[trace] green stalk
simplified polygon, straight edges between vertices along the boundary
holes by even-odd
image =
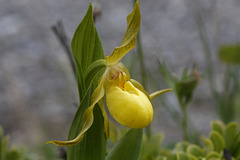
[[[188,121],[187,114],[187,108],[186,104],[182,102],[179,98],[178,96],[178,99],[181,109],[183,115],[181,116],[183,116],[182,119],[182,125],[183,139],[184,141],[188,141],[189,140],[188,129],[188,124],[187,119]]]
[[[136,38],[137,48],[137,52],[140,62],[141,78],[142,85],[145,89],[146,91],[147,89],[146,73],[146,72],[144,60],[143,50],[142,49],[141,37],[140,30],[139,31],[139,32]],[[150,137],[151,135],[151,125],[152,124],[148,125],[145,129],[147,137]],[[133,0],[134,4],[135,4],[137,0]]]
[[[182,127],[183,131],[183,137],[184,141],[188,141],[189,140],[188,131],[187,115],[187,111],[185,106],[182,111],[183,113]]]
[[[146,89],[147,85],[146,87],[146,73],[144,59],[142,48],[141,41],[141,36],[139,31],[137,38],[137,51],[140,62],[141,76],[142,84],[145,89]]]
[[[147,89],[146,76],[146,72],[145,67],[144,58],[142,49],[141,40],[140,32],[139,32],[136,41],[137,39],[137,51],[140,62],[141,75],[142,85],[145,89],[146,91]],[[145,129],[147,137],[150,137],[151,135],[151,124],[149,124]]]

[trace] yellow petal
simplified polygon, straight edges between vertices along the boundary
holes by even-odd
[[[104,124],[105,136],[107,140],[109,137],[109,122],[107,114],[104,107],[104,98],[102,98],[98,103],[102,112],[102,113],[104,120]]]
[[[169,88],[169,89],[160,90],[155,92],[151,94],[150,94],[149,98],[150,96],[150,100],[151,100],[155,98],[160,95],[173,90],[174,89]]]
[[[130,81],[134,86],[135,87],[141,91],[150,99],[150,97],[148,93],[146,92],[148,91],[145,91],[144,87],[137,81],[133,79],[130,79]]]
[[[152,106],[147,96],[142,92],[133,86],[133,84],[129,81],[127,81],[124,85],[124,90],[123,90],[118,86],[110,85],[112,86],[107,86],[106,91],[106,93],[107,105],[110,113],[116,121],[125,126],[132,128],[143,128],[150,124],[152,120],[153,116],[153,111]]]
[[[104,96],[104,91],[105,93],[104,87],[104,83],[105,79],[106,78],[102,77],[98,86],[97,87],[94,91],[91,98],[91,106],[88,108],[86,110],[83,115],[83,121],[82,119],[83,124],[82,128],[79,134],[75,139],[68,141],[59,141],[55,140],[47,142],[46,142],[47,144],[51,143],[60,146],[71,146],[76,144],[80,142],[83,138],[85,133],[92,125],[94,118],[93,114],[93,110],[96,103],[97,104]]]
[[[119,61],[122,57],[135,47],[136,41],[136,37],[138,33],[140,27],[141,15],[140,16],[139,2],[137,1],[133,10],[128,16],[127,19],[127,29],[124,36],[121,46],[115,48],[112,54],[111,55],[106,57],[106,61],[107,65],[112,65]]]

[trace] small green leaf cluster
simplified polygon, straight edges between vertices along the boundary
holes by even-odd
[[[4,136],[4,133],[2,128],[0,125],[0,160],[29,160],[29,158],[26,158],[24,154],[18,150],[14,148],[10,148],[9,145],[9,136]]]
[[[184,69],[180,78],[178,77],[174,74],[172,74],[164,62],[159,62],[159,70],[166,83],[173,89],[176,96],[182,113],[181,121],[182,128],[183,134],[183,139],[186,141],[190,141],[195,142],[199,141],[197,137],[197,134],[191,134],[195,132],[196,132],[192,126],[191,132],[189,129],[187,109],[188,105],[192,98],[195,90],[198,85],[200,81],[202,76],[199,73],[198,69],[195,64],[191,70],[190,72],[188,68]],[[173,119],[180,119],[175,115],[180,115],[181,113],[177,111],[172,112],[171,110],[171,112]]]
[[[198,73],[197,69],[194,68],[190,74],[188,73],[188,69],[186,68],[183,72],[180,80],[176,79],[175,82],[175,89],[177,94],[178,100],[179,98],[180,103],[184,104],[184,106],[188,104],[192,98],[193,93],[198,84],[200,77]]]
[[[214,121],[212,122],[211,123],[211,131],[208,137],[209,138],[202,137],[203,146],[199,146],[185,141],[176,144],[174,150],[172,151],[165,152],[165,155],[158,159],[161,160],[165,160],[163,159],[172,160],[225,160],[240,160],[240,133],[238,125],[236,122],[231,122],[226,125],[225,125],[220,121]]]
[[[191,72],[189,73],[188,67],[187,69],[186,67],[182,73],[182,74],[181,78],[179,78],[175,75],[171,74],[166,65],[162,63],[159,63],[159,68],[162,75],[165,79],[165,80],[171,88],[173,88],[174,91],[178,99],[181,106],[181,107],[185,106],[185,108],[192,98],[194,92],[196,88],[201,77],[199,74],[198,70],[195,66],[193,67]]]

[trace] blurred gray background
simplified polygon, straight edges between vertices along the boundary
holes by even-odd
[[[0,124],[11,137],[12,144],[20,144],[39,145],[53,139],[66,139],[71,122],[77,108],[78,100],[77,86],[66,54],[51,28],[58,20],[62,20],[67,36],[71,39],[76,28],[85,14],[89,4],[89,0],[0,0]],[[147,69],[157,77],[161,77],[158,69],[156,57],[166,63],[173,72],[179,73],[186,67],[191,67],[194,62],[198,63],[200,73],[206,69],[202,44],[200,40],[198,28],[196,21],[196,16],[201,15],[206,28],[207,34],[214,60],[214,65],[218,73],[219,85],[223,75],[224,67],[219,63],[216,52],[219,45],[240,42],[240,0],[139,0],[142,17],[141,27],[142,45]],[[97,6],[101,11],[101,16],[97,17],[95,24],[103,45],[105,55],[109,55],[121,42],[126,28],[126,18],[133,6],[133,0],[97,0]],[[205,135],[209,132],[209,121],[217,119],[216,108],[211,96],[207,79],[203,79],[197,89],[188,110],[191,121],[199,132]],[[181,140],[181,127],[176,124],[165,108],[154,102],[155,112],[153,123],[153,132],[163,132],[165,136],[165,143]],[[166,99],[175,107],[179,107],[173,93],[167,93]],[[160,88],[151,88],[152,92]]]

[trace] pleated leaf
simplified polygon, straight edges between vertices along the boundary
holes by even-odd
[[[143,129],[130,129],[117,143],[113,148],[108,155],[107,154],[106,160],[138,160],[141,148],[142,142]]]
[[[94,24],[92,13],[92,6],[90,2],[88,10],[85,16],[77,28],[74,34],[71,44],[71,50],[73,54],[75,60],[76,66],[76,71],[78,83],[80,102],[85,94],[85,93],[89,86],[85,86],[84,77],[84,76],[88,70],[89,66],[95,61],[99,59],[104,59],[104,54],[101,42]]]
[[[80,105],[74,117],[69,133],[68,141],[77,137],[84,126],[83,125],[83,121],[87,121],[86,120],[83,115],[86,110],[90,105],[91,101],[91,96],[93,92],[95,87],[97,86],[97,82],[100,77],[102,73],[97,66],[95,69],[89,69],[89,68],[93,62],[100,59],[104,59],[104,55],[102,45],[95,27],[92,14],[92,6],[90,2],[88,10],[85,16],[82,21],[77,28],[74,34],[71,44],[71,49],[75,59],[77,75],[78,87],[79,91]],[[92,125],[88,131],[83,135],[81,142],[73,146],[69,146],[67,149],[67,160],[78,160],[82,159],[93,160],[104,160],[105,156],[106,148],[106,140],[104,132],[104,121],[101,110],[97,103],[96,106],[89,109],[89,116],[86,117],[90,118],[87,124],[88,125],[92,123]],[[100,63],[96,65],[104,66]],[[89,79],[91,79],[91,83],[89,83]],[[88,79],[86,84],[86,78]],[[94,77],[95,81],[92,81]]]

